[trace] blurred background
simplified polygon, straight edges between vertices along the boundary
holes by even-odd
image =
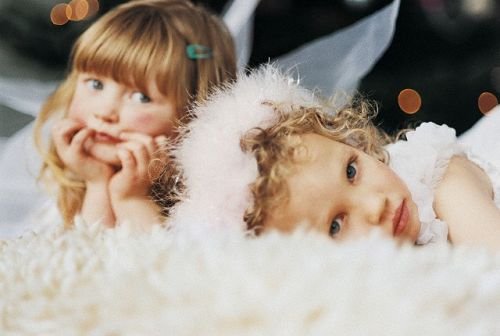
[[[433,121],[455,127],[459,135],[499,102],[500,86],[500,3],[496,0],[402,0],[394,38],[390,47],[371,72],[362,80],[359,90],[366,96],[379,102],[380,106],[379,122],[383,128],[390,132],[418,121]],[[55,82],[63,78],[71,45],[76,38],[91,22],[111,8],[124,1],[110,0],[0,0],[0,78],[36,79],[45,82]],[[391,2],[387,0],[261,0],[255,13],[253,47],[249,65],[254,66],[284,54],[315,38],[332,33],[370,14]],[[34,118],[18,112],[0,104],[0,137],[8,137]],[[218,13],[222,12],[227,1],[217,0],[193,1],[201,3]],[[26,98],[34,94],[26,87]]]

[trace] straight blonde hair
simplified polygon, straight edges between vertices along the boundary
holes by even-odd
[[[147,81],[153,78],[160,92],[175,101],[178,107],[179,123],[188,121],[188,106],[193,102],[203,100],[215,86],[234,79],[236,75],[236,59],[233,40],[226,26],[217,16],[205,8],[185,0],[134,0],[116,7],[101,17],[86,30],[78,39],[72,49],[67,77],[45,103],[36,121],[35,128],[35,141],[43,159],[43,165],[39,177],[50,185],[55,182],[57,186],[57,202],[66,226],[70,226],[75,215],[80,211],[85,193],[85,183],[67,169],[57,154],[52,139],[45,145],[42,134],[44,126],[50,121],[65,118],[75,90],[78,74],[84,72],[112,78],[114,81],[136,87],[147,94]],[[210,49],[211,57],[202,59],[190,59],[186,53],[186,47],[191,44],[201,45]],[[158,181],[153,186],[151,194],[161,206],[165,187]]]

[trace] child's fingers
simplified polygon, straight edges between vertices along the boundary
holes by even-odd
[[[84,144],[86,140],[90,137],[91,137],[94,132],[93,130],[86,128],[85,128],[76,133],[72,139],[70,145],[71,148],[77,153],[83,154],[84,152]]]
[[[119,147],[122,149],[125,149],[133,156],[136,170],[138,175],[145,176],[147,173],[148,166],[151,159],[150,153],[145,146],[141,143],[131,141],[129,142],[120,143]]]
[[[122,172],[128,175],[132,175],[131,174],[136,168],[136,163],[134,158],[132,154],[128,149],[124,148],[119,148],[117,152],[119,158],[122,166]]]
[[[53,128],[53,134],[52,138],[57,152],[60,157],[65,161],[71,158],[70,153],[70,147],[72,139],[79,130],[80,129],[75,126],[68,125],[64,125],[59,128]]]
[[[150,136],[142,133],[134,132],[124,132],[120,133],[120,139],[124,140],[127,142],[137,142],[143,144],[147,150],[150,156],[152,157],[157,149],[157,145],[153,137]]]
[[[69,144],[65,144],[58,153],[63,160],[67,164],[79,164],[86,156],[84,148],[84,142],[90,137],[93,132],[92,130],[86,128],[79,131],[74,135]]]
[[[152,137],[144,133],[138,132],[132,132],[122,131],[124,132],[120,132],[119,137],[124,140],[134,140],[141,141],[143,140],[152,139]]]
[[[64,119],[57,123],[52,127],[52,136],[54,141],[56,145],[60,145],[60,147],[69,145],[73,137],[79,130],[83,128],[83,125],[75,121],[68,119]]]
[[[122,147],[118,149],[117,153],[119,160],[120,158],[122,168],[115,176],[111,182],[112,193],[113,193],[118,197],[126,197],[134,195],[147,195],[149,190],[150,184],[148,176],[142,175],[139,172],[138,163],[134,155],[135,155],[131,150]]]

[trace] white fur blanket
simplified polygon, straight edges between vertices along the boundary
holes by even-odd
[[[271,234],[255,239],[232,236],[213,236],[195,240],[160,229],[150,233],[132,233],[124,229],[109,230],[79,226],[70,231],[54,229],[38,234],[28,234],[21,238],[2,242],[0,246],[0,335],[321,335],[500,335],[500,256],[476,249],[429,246],[419,248],[408,246],[400,248],[378,236],[341,245],[321,236],[299,232],[291,236]]]

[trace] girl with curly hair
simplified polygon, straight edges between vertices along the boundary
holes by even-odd
[[[440,241],[485,246],[495,250],[500,249],[500,181],[498,168],[479,158],[458,143],[453,129],[427,122],[401,136],[391,138],[372,123],[377,108],[362,99],[355,99],[337,109],[296,84],[291,78],[267,67],[239,80],[228,91],[220,91],[209,99],[207,104],[195,110],[197,120],[188,127],[187,135],[177,152],[179,162],[184,168],[188,202],[181,203],[176,212],[180,221],[196,208],[205,217],[192,221],[198,225],[205,222],[210,229],[235,226],[257,234],[272,230],[290,232],[300,227],[321,232],[337,240],[346,240],[367,235],[375,229],[400,242],[424,244]],[[203,172],[192,164],[193,154],[201,153]]]

